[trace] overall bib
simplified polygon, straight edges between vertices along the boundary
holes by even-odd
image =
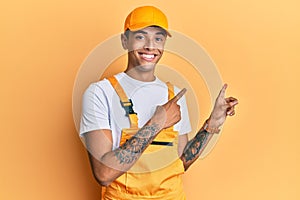
[[[164,129],[157,135],[153,142],[149,145],[129,171],[126,172],[109,185],[106,188],[103,199],[108,200],[131,200],[138,199],[169,200],[185,200],[185,196],[183,191],[181,175],[184,173],[184,169],[182,161],[178,156],[178,132],[173,130],[173,126],[169,128]],[[132,102],[127,97],[124,91],[114,76],[108,79],[114,88],[119,97],[124,108],[125,109],[130,121],[130,128],[122,129],[122,133],[120,145],[124,143],[130,138],[139,130],[137,114],[132,110]],[[174,95],[174,87],[169,83],[167,83],[168,89],[168,95],[169,101]]]

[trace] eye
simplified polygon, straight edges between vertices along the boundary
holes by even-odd
[[[135,39],[140,40],[144,39],[144,36],[140,35],[137,35],[135,38]]]
[[[159,37],[155,38],[155,41],[158,42],[163,42],[165,40],[163,39],[164,38]]]

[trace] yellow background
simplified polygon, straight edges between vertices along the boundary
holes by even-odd
[[[189,200],[208,199],[212,200],[225,199],[237,200],[244,199],[268,199],[293,200],[300,199],[300,161],[298,116],[299,110],[299,94],[300,34],[300,3],[295,0],[210,1],[186,0],[186,1],[152,0],[151,4],[160,7],[167,15],[172,29],[183,33],[194,39],[206,49],[218,67],[224,81],[230,85],[226,94],[238,97],[240,103],[235,117],[227,120],[220,139],[215,149],[206,158],[195,163],[184,176],[185,190]],[[84,59],[95,46],[112,35],[121,32],[124,18],[134,7],[150,3],[144,0],[79,1],[39,1],[35,0],[19,1],[1,1],[0,12],[0,55],[1,59],[0,76],[0,93],[1,97],[0,112],[1,135],[0,142],[0,199],[53,199],[74,200],[99,199],[100,189],[92,176],[86,152],[76,132],[72,116],[72,91],[77,72]]]

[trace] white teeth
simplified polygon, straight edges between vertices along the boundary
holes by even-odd
[[[142,57],[149,59],[155,58],[154,57],[153,53],[152,55],[146,54],[142,54]]]

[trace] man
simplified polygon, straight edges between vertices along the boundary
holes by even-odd
[[[99,183],[107,188],[103,199],[146,199],[181,200],[185,198],[182,186],[181,176],[199,156],[212,135],[219,132],[219,128],[224,122],[227,116],[235,115],[234,106],[239,102],[234,97],[225,98],[226,83],[222,88],[216,100],[212,113],[193,139],[188,141],[187,133],[191,131],[187,109],[184,96],[186,89],[180,90],[170,84],[163,83],[154,75],[155,67],[163,54],[165,44],[167,37],[172,35],[168,32],[168,24],[166,16],[158,9],[152,6],[143,6],[132,11],[125,20],[124,32],[121,36],[122,47],[128,51],[128,61],[126,71],[111,77],[90,85],[83,97],[83,108],[80,131],[80,135],[84,138],[85,144],[88,150],[91,164],[95,178]]]

